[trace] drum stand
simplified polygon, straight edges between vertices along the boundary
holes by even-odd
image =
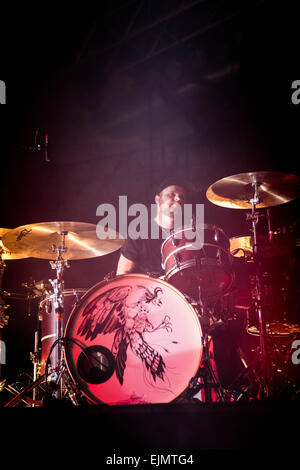
[[[4,271],[6,265],[3,259],[2,258],[2,250],[0,245],[0,379],[1,377],[1,366],[3,362],[5,359],[5,349],[4,344],[2,341],[2,330],[5,325],[7,325],[9,317],[6,313],[6,309],[10,306],[6,304],[2,297],[2,282]]]
[[[202,297],[200,284],[198,287],[199,299],[195,307],[198,313],[198,317],[202,328],[203,335],[201,339],[203,348],[203,353],[202,362],[197,372],[196,376],[191,379],[188,389],[188,398],[192,397],[202,389],[204,392],[204,400],[207,404],[215,400],[212,399],[212,391],[214,390],[220,402],[224,402],[226,395],[225,390],[221,385],[215,372],[212,366],[214,362],[214,355],[210,348],[212,341],[210,336],[211,318],[212,314],[211,310],[207,305],[206,307]]]
[[[62,256],[67,250],[65,243],[65,238],[68,232],[61,232],[60,234],[62,238],[62,243],[60,247],[52,246],[52,252],[57,253],[57,257],[56,261],[50,261],[51,268],[56,270],[56,277],[54,280],[50,280],[53,290],[53,302],[56,319],[56,339],[50,350],[48,358],[45,365],[45,377],[49,372],[49,365],[51,353],[55,348],[55,363],[56,367],[52,370],[54,371],[55,369],[57,377],[56,382],[57,387],[56,396],[57,399],[62,399],[63,395],[63,383],[62,376],[65,368],[64,361],[64,355],[62,337],[63,339],[64,299],[64,293],[63,295],[64,288],[63,273],[65,267],[69,267],[68,261],[64,260]]]
[[[270,397],[269,378],[266,341],[266,326],[264,313],[263,290],[263,279],[261,271],[261,262],[258,250],[259,247],[257,241],[257,231],[256,226],[258,222],[259,215],[256,211],[256,205],[260,202],[258,193],[258,189],[260,184],[256,182],[252,184],[254,193],[250,201],[252,207],[251,212],[248,218],[251,220],[253,237],[253,258],[255,269],[254,299],[256,311],[258,316],[259,330],[259,336],[261,360],[261,375],[262,391],[261,396],[266,398]],[[269,226],[269,219],[268,224]]]

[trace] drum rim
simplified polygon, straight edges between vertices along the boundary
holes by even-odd
[[[203,337],[203,333],[200,321],[196,311],[192,304],[187,299],[184,294],[171,284],[164,280],[159,278],[153,278],[149,275],[136,273],[128,273],[119,275],[112,279],[108,280],[102,280],[90,288],[80,299],[77,305],[76,304],[70,313],[64,332],[64,336],[68,338],[68,330],[70,329],[71,321],[82,305],[88,296],[92,295],[100,288],[105,285],[112,284],[112,282],[131,277],[142,278],[156,282],[163,285],[169,289],[173,290],[181,298],[192,313],[198,327],[198,331],[201,339]],[[73,373],[72,368],[70,365],[68,346],[68,341],[66,341],[65,350],[65,361],[67,369],[72,379],[77,383],[78,381],[76,377]],[[80,384],[79,387],[80,391],[85,395],[87,399],[96,404],[99,402],[109,406],[111,405],[98,398],[98,402],[95,402],[87,392],[81,389]],[[189,383],[187,383],[185,388],[174,398],[166,403],[170,403],[177,400],[186,393]],[[203,347],[199,358],[199,362],[195,371],[194,372],[194,376],[196,375],[201,365],[203,358]],[[85,383],[87,382],[83,381],[81,382]]]
[[[166,264],[172,256],[176,255],[177,254],[182,251],[193,251],[197,252],[203,250],[204,247],[210,247],[217,248],[223,251],[228,257],[229,265],[233,264],[232,263],[232,256],[228,250],[221,246],[215,244],[209,243],[203,243],[202,248],[198,250],[188,250],[188,248],[193,245],[192,244],[188,245],[184,245],[177,247],[171,252],[170,252],[162,262],[162,267],[165,271],[166,265]],[[217,259],[215,258],[210,258],[206,256],[202,256],[201,258],[206,259]],[[191,257],[190,260],[196,260],[195,259],[195,257]]]
[[[200,228],[205,230],[206,229],[213,230],[217,230],[220,232],[229,240],[229,238],[226,234],[223,229],[214,224],[210,224],[202,223],[204,224],[199,224]],[[184,225],[183,227],[176,229],[176,231],[173,230],[164,241],[162,244],[162,246],[175,234],[179,233],[188,229],[193,228],[193,225],[191,224],[189,225]]]
[[[217,230],[225,237],[228,247],[223,249],[226,251],[230,249],[230,239],[226,234],[223,229],[215,225],[211,224],[200,224],[201,229]],[[172,232],[162,243],[161,248],[161,257],[163,258],[165,246],[171,239],[174,235],[178,233],[183,232],[187,229],[192,228],[192,224],[188,226],[183,226],[182,228]],[[221,248],[220,244],[217,242],[212,246],[217,246]],[[204,242],[203,245],[205,244]]]

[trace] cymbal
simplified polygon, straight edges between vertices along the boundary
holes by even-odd
[[[266,324],[266,331],[268,335],[276,336],[277,337],[284,336],[288,336],[298,334],[300,333],[300,325],[298,324],[292,324],[285,322],[284,323],[278,322],[272,322],[274,323],[270,323]],[[254,326],[252,326],[247,328],[247,332],[252,335],[257,336],[259,336],[260,333],[258,327]]]
[[[120,234],[111,229],[106,230],[108,238],[98,238],[96,231],[97,226],[93,224],[79,222],[63,221],[61,222],[45,222],[21,226],[11,230],[3,236],[3,243],[6,249],[10,250],[15,253],[25,253],[29,257],[53,260],[57,259],[57,250],[54,249],[62,246],[63,239],[62,232],[66,232],[65,239],[65,245],[66,251],[61,254],[64,260],[84,259],[101,256],[111,253],[119,249],[123,245],[124,241]]]
[[[253,237],[251,236],[238,236],[230,238],[230,252],[233,256],[238,257],[242,257],[252,255],[253,251]]]
[[[0,260],[14,260],[18,259],[27,258],[29,257],[25,254],[23,253],[17,253],[9,250],[3,245],[2,238],[5,234],[11,230],[12,229],[4,228],[0,228]]]
[[[275,231],[273,235],[272,241],[268,240],[267,236],[258,235],[258,252],[262,258],[270,258],[276,256],[282,256],[291,253],[296,247],[296,236],[292,233],[283,234]],[[230,251],[231,255],[237,258],[244,257],[248,258],[252,256],[253,252],[253,247],[254,243],[253,236],[244,235],[246,236],[238,236],[230,238]]]
[[[248,173],[242,173],[224,178],[212,184],[207,190],[206,195],[209,201],[219,206],[236,209],[251,209],[251,204],[249,201],[254,197],[254,189],[253,185],[257,184],[259,201],[256,205],[256,209],[276,206],[293,200],[300,196],[300,177],[295,175],[279,172],[250,172]]]

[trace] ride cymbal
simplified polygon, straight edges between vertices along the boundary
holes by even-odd
[[[224,207],[236,209],[251,209],[251,200],[254,196],[255,185],[257,190],[258,201],[256,208],[263,208],[270,207],[286,203],[299,197],[300,193],[300,177],[295,175],[279,172],[248,172],[226,177],[212,184],[207,190],[206,195],[208,200],[217,205]]]
[[[46,222],[21,226],[11,230],[3,236],[3,243],[6,249],[14,253],[24,253],[29,257],[54,260],[57,258],[57,248],[62,246],[64,237],[64,243],[65,249],[62,253],[62,257],[66,260],[91,258],[105,255],[113,252],[119,249],[123,245],[124,241],[120,234],[110,229],[106,230],[107,238],[98,238],[96,230],[97,226],[93,224],[87,223],[66,221],[60,222]]]

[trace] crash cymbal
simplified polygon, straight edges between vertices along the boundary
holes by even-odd
[[[248,172],[226,177],[212,184],[207,190],[206,195],[209,201],[219,206],[236,209],[251,209],[251,204],[249,201],[254,197],[254,185],[256,184],[258,188],[259,203],[256,204],[256,208],[264,208],[279,205],[293,200],[299,197],[300,193],[300,177],[290,174],[279,172]]]
[[[66,251],[62,253],[62,257],[66,260],[77,259],[83,259],[102,256],[120,249],[124,242],[120,234],[110,229],[106,232],[109,238],[103,239],[98,238],[96,231],[97,226],[89,223],[62,221],[64,222],[46,222],[21,226],[11,230],[3,236],[3,243],[6,248],[15,253],[25,253],[30,257],[54,260],[58,257],[55,248],[61,247],[63,238],[62,232],[66,232],[65,239],[65,245]]]
[[[0,228],[0,260],[5,260],[3,261],[9,260],[13,260],[25,258],[29,258],[26,254],[20,253],[16,253],[7,249],[3,244],[2,239],[3,236],[11,230],[12,229],[4,228]]]

